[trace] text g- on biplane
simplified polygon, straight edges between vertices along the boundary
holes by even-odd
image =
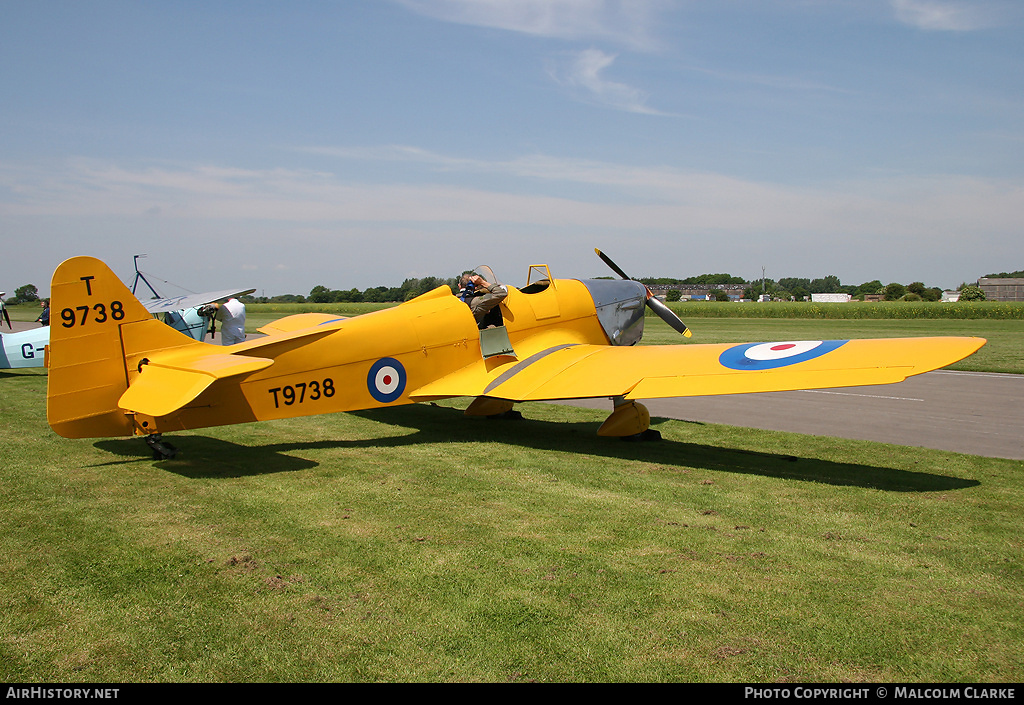
[[[52,323],[47,403],[48,424],[60,435],[74,438],[142,435],[160,458],[175,453],[162,434],[188,429],[383,407],[457,397],[474,398],[465,413],[488,416],[509,413],[518,402],[591,398],[610,398],[612,412],[597,433],[632,438],[654,435],[641,399],[839,387],[891,383],[951,364],[973,353],[985,343],[984,339],[956,337],[640,346],[646,308],[651,308],[685,336],[688,328],[642,284],[630,279],[602,255],[622,279],[555,279],[546,265],[532,265],[523,288],[503,284],[496,306],[479,322],[468,305],[445,286],[388,309],[349,318],[311,312],[286,317],[260,329],[266,335],[231,346],[216,346],[190,338],[157,321],[99,259],[77,256],[59,265],[51,284]],[[486,268],[482,279],[500,285]]]
[[[16,332],[0,333],[0,369],[6,369],[30,367],[42,367],[49,338],[49,329],[44,326],[39,328]],[[14,331],[10,316],[5,306],[3,298],[6,292],[0,291],[0,320],[7,325],[9,330]]]

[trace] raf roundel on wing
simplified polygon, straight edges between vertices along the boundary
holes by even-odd
[[[848,341],[842,340],[831,341],[799,341],[743,344],[729,348],[720,355],[719,362],[725,367],[736,370],[752,371],[774,369],[804,362],[822,356],[839,348]]]

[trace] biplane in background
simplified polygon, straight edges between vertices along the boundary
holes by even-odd
[[[211,303],[254,293],[255,289],[240,289],[165,297],[161,295],[138,267],[138,260],[148,255],[134,255],[135,277],[130,291],[135,295],[140,283],[144,283],[153,295],[152,299],[139,299],[151,314],[161,319],[166,324],[198,341],[202,341],[208,332],[213,337],[215,322],[207,305]]]
[[[7,292],[0,292],[0,313],[10,332],[6,333],[0,332],[0,369],[5,369],[43,366],[44,355],[46,346],[49,340],[49,330],[45,326],[24,331],[14,332],[10,316],[3,299]]]
[[[9,313],[3,301],[6,292],[0,292],[0,312],[3,321],[11,332],[6,333],[0,332],[0,369],[42,366],[45,348],[49,339],[49,330],[45,327],[14,333]]]
[[[601,255],[623,279],[553,279],[547,265],[532,265],[524,288],[506,285],[507,295],[491,313],[496,318],[479,326],[468,306],[443,286],[395,307],[349,318],[314,312],[285,317],[259,330],[267,335],[231,346],[216,346],[190,338],[157,321],[99,259],[78,256],[62,263],[54,273],[51,290],[53,316],[47,401],[48,422],[56,433],[70,438],[143,436],[158,458],[174,457],[175,449],[162,436],[167,432],[265,420],[367,409],[456,397],[474,398],[465,413],[484,416],[508,414],[516,402],[594,398],[610,398],[613,412],[598,430],[599,435],[632,438],[656,437],[641,399],[839,387],[891,383],[954,363],[981,348],[984,339],[956,337],[639,346],[647,306],[685,336],[688,328],[642,284],[632,280]],[[497,281],[488,269],[483,278]]]
[[[14,369],[44,366],[45,351],[49,341],[49,329],[46,325],[38,328],[8,333],[0,333],[0,369]]]
[[[207,333],[212,332],[214,323],[210,316],[203,314],[205,305],[225,299],[251,294],[255,289],[236,289],[196,294],[190,294],[167,298],[159,297],[153,289],[154,297],[141,302],[150,314],[174,329],[198,341],[203,340]],[[44,367],[47,347],[51,336],[50,325],[17,332],[0,333],[0,369]],[[8,327],[12,328],[8,312],[1,301],[4,293],[0,293],[0,307]],[[51,320],[51,324],[57,325],[59,321]],[[136,270],[137,278],[141,274]]]

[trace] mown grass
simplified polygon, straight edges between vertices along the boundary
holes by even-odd
[[[177,460],[154,462],[138,439],[66,440],[51,434],[44,421],[45,374],[32,370],[3,373],[0,485],[0,680],[9,682],[442,681],[1019,682],[1023,676],[1022,463],[886,445],[655,419],[663,443],[631,444],[595,436],[604,413],[570,406],[523,404],[524,421],[504,422],[462,418],[463,401],[176,433]]]

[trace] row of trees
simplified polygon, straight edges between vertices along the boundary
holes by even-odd
[[[354,288],[349,290],[332,290],[322,285],[314,286],[306,300],[315,303],[348,302],[383,302],[406,301],[433,290],[440,286],[447,286],[456,292],[458,283],[456,278],[425,277],[407,279],[398,287],[391,287],[377,286],[360,291]]]
[[[726,274],[714,274],[678,280],[648,278],[640,280],[649,286],[673,287],[704,286],[712,287],[711,293],[721,300],[729,299],[722,289],[743,287],[743,298],[754,300],[763,295],[779,300],[791,300],[800,301],[809,300],[812,293],[845,293],[861,300],[868,296],[881,296],[888,301],[902,300],[939,301],[944,291],[937,287],[927,287],[923,282],[916,282],[906,285],[895,283],[884,285],[878,279],[858,285],[843,285],[838,277],[833,275],[815,279],[787,277],[777,280],[765,279],[752,282]],[[670,299],[675,298],[669,290]]]
[[[457,291],[457,278],[424,277],[406,279],[401,286],[395,287],[376,286],[362,290],[355,288],[345,290],[333,289],[323,285],[317,285],[312,288],[308,296],[289,294],[272,297],[244,297],[244,302],[267,303],[301,303],[398,302],[406,301],[428,292],[440,286],[445,286]]]
[[[781,279],[776,285],[777,292],[768,292],[775,298],[801,300],[809,299],[812,293],[845,293],[856,299],[863,300],[869,296],[880,296],[887,301],[907,300],[922,301],[940,301],[944,291],[937,287],[927,287],[923,282],[916,282],[906,285],[894,282],[884,285],[878,280],[866,282],[858,286],[842,285],[837,277],[828,277],[824,280]],[[755,294],[759,289],[755,283],[745,293]],[[823,286],[820,281],[826,282]]]
[[[38,288],[31,284],[26,284],[16,289],[13,296],[5,300],[5,303],[13,305],[21,303],[30,303],[39,301]]]
[[[743,297],[755,300],[763,294],[779,300],[809,300],[811,293],[845,293],[862,300],[866,296],[880,295],[887,301],[904,300],[937,301],[941,299],[942,289],[916,282],[906,285],[895,283],[884,285],[877,279],[857,286],[843,285],[837,276],[832,275],[821,278],[786,278],[751,281],[725,273],[699,275],[683,279],[646,277],[638,280],[647,285],[670,288],[669,299],[679,300],[679,291],[672,295],[670,287],[710,287],[713,294],[723,300],[729,299],[721,287],[735,288],[743,287]],[[447,286],[457,292],[457,278],[424,277],[407,279],[398,287],[377,286],[365,289],[335,290],[323,285],[314,286],[308,296],[288,294],[271,297],[244,297],[245,302],[276,303],[391,302],[408,300],[441,286]],[[38,289],[30,283],[16,289],[12,298],[6,299],[8,304],[26,303],[39,301]],[[985,296],[979,287],[964,283],[959,288],[961,300],[984,300]],[[985,275],[992,278],[1024,277],[1024,270],[1015,272]]]
[[[704,274],[683,279],[665,278],[642,278],[638,280],[649,286],[730,286],[745,285],[750,283],[743,278],[723,273],[718,274]]]
[[[855,298],[863,299],[867,295],[880,295],[886,300],[908,300],[937,301],[941,299],[943,290],[937,287],[928,287],[919,281],[906,285],[895,283],[884,285],[878,279],[856,286],[843,285],[838,277],[832,276],[817,279],[797,278],[768,279],[751,282],[736,276],[718,273],[701,275],[684,279],[660,278],[640,278],[641,282],[649,286],[668,287],[670,300],[679,298],[679,290],[672,295],[673,287],[710,287],[723,301],[729,298],[719,287],[743,288],[743,298],[756,299],[763,293],[780,300],[809,300],[811,293],[848,293]],[[457,280],[453,278],[426,277],[417,279],[407,279],[398,287],[375,287],[363,290],[335,290],[322,285],[315,286],[304,300],[313,303],[406,301],[440,286],[447,286],[457,291]],[[962,298],[984,298],[984,294],[975,286],[962,285]],[[274,297],[280,301],[284,297]]]

